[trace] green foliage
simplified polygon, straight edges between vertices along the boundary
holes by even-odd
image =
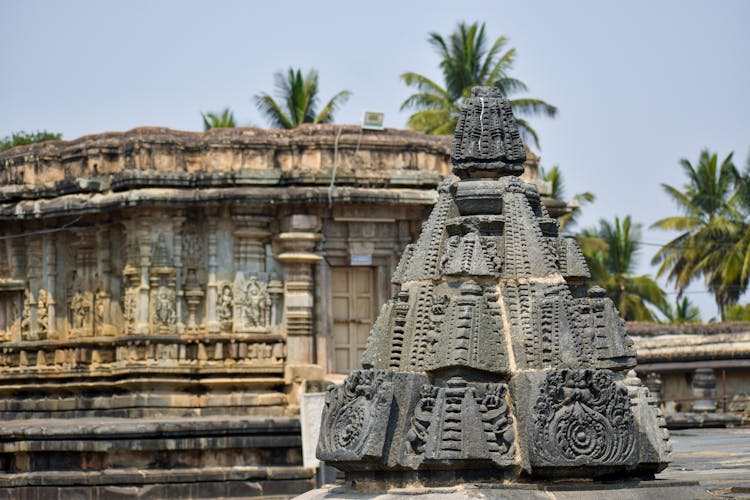
[[[667,184],[661,185],[683,214],[662,219],[654,223],[652,227],[681,232],[678,236],[661,248],[654,257],[652,263],[659,264],[658,276],[666,276],[669,282],[673,282],[677,291],[681,294],[693,280],[702,276],[708,288],[713,294],[723,319],[726,307],[736,303],[747,288],[750,274],[750,164],[742,175],[733,163],[731,152],[720,164],[716,154],[703,149],[695,166],[686,159],[681,159],[680,163],[688,179],[682,190]]]
[[[44,131],[29,132],[21,131],[15,132],[10,135],[3,138],[0,142],[0,152],[7,150],[14,147],[24,145],[54,140],[60,140],[63,134],[59,133],[53,133],[43,130]]]
[[[558,220],[561,232],[566,232],[575,225],[584,205],[591,203],[595,200],[595,195],[590,192],[584,192],[574,195],[567,203],[570,210],[561,216]],[[540,172],[542,179],[546,182],[550,183],[551,189],[551,197],[558,200],[564,201],[565,195],[564,187],[565,185],[563,175],[558,165],[554,165],[549,171],[545,171],[544,167],[540,167]]]
[[[443,135],[453,133],[460,113],[462,99],[469,95],[471,88],[478,85],[498,87],[505,96],[509,98],[519,130],[524,139],[539,147],[539,136],[522,116],[544,115],[550,117],[556,116],[557,108],[541,100],[533,98],[510,99],[512,94],[529,91],[525,83],[508,75],[517,53],[514,48],[505,49],[508,41],[504,36],[497,37],[489,48],[484,23],[475,22],[471,24],[459,23],[456,29],[446,39],[438,33],[430,32],[428,41],[441,58],[439,65],[443,73],[444,87],[425,76],[412,72],[402,73],[401,78],[407,86],[416,88],[416,92],[402,103],[401,109],[413,109],[417,111],[407,120],[408,127],[428,134]]]
[[[656,317],[649,304],[658,310],[667,308],[665,293],[649,276],[634,276],[633,271],[636,264],[635,257],[639,250],[640,242],[640,224],[632,224],[630,216],[626,216],[622,221],[616,216],[613,224],[601,218],[598,229],[586,229],[578,240],[589,265],[592,284],[598,285],[607,290],[608,296],[612,299],[623,318],[629,321],[655,321]]]
[[[750,303],[745,305],[738,305],[727,307],[725,311],[724,318],[725,321],[750,322]]]
[[[686,296],[675,300],[675,304],[673,305],[667,303],[661,311],[666,318],[668,323],[676,324],[693,323],[700,323],[701,321],[699,308],[690,302]]]
[[[204,130],[207,130],[217,128],[232,128],[236,127],[235,119],[232,111],[228,108],[225,108],[219,113],[210,112],[201,114],[203,121]]]
[[[318,94],[319,90],[318,85],[319,78],[317,70],[311,69],[304,77],[300,69],[289,68],[286,73],[278,72],[274,73],[276,92],[279,102],[265,92],[254,96],[255,103],[260,112],[267,118],[272,127],[290,129],[295,128],[304,123],[331,123],[334,118],[334,113],[348,100],[352,93],[347,90],[340,91],[333,97],[318,111],[319,99]]]

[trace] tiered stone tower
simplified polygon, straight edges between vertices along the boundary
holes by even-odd
[[[452,160],[458,181],[446,181],[439,189],[439,199],[416,244],[408,246],[392,280],[401,290],[382,308],[370,334],[361,369],[351,373],[342,385],[328,388],[317,457],[344,471],[349,485],[363,484],[439,486],[464,482],[516,483],[558,478],[650,478],[667,466],[669,454],[668,433],[654,400],[632,370],[636,356],[614,304],[599,287],[586,290],[583,284],[589,274],[583,255],[574,239],[559,237],[557,221],[549,217],[535,186],[520,181],[525,154],[508,101],[494,88],[475,88],[466,101],[455,132]]]

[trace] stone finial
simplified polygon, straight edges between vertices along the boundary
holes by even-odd
[[[497,87],[475,87],[469,97],[465,99],[455,132],[451,158],[454,174],[463,179],[467,178],[496,177],[511,175],[521,176],[524,169],[523,164],[526,158],[524,146],[517,129],[509,101],[503,97]]]

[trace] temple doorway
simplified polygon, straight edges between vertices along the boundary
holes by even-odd
[[[371,326],[374,320],[375,282],[375,273],[373,267],[331,267],[332,308],[333,312],[334,368],[335,373],[346,373],[359,367]]]

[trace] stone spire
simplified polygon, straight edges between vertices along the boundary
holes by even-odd
[[[526,159],[525,150],[516,126],[509,101],[501,95],[497,87],[475,87],[465,101],[456,127],[451,158],[453,165],[453,173],[462,179],[473,177],[497,177],[507,175],[520,176],[523,172],[523,164]]]
[[[599,289],[588,291],[580,284],[589,274],[576,241],[558,236],[557,222],[549,217],[535,187],[519,180],[525,155],[508,101],[494,88],[475,88],[465,103],[456,131],[452,157],[458,181],[447,181],[439,187],[439,198],[416,243],[407,247],[392,279],[401,291],[382,308],[369,336],[362,369],[352,372],[341,386],[329,387],[317,456],[347,473],[347,481],[382,479],[391,484],[441,484],[465,481],[513,481],[522,478],[594,478],[602,476],[645,477],[666,467],[669,450],[664,422],[646,388],[634,382],[635,353],[614,305]]]

